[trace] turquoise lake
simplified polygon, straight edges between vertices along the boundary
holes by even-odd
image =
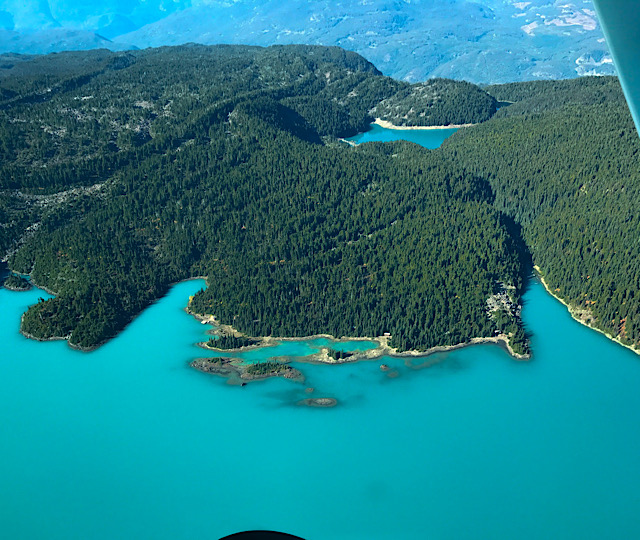
[[[0,532],[7,539],[213,539],[246,529],[276,529],[309,539],[587,539],[640,538],[640,357],[572,320],[566,309],[533,280],[525,296],[523,315],[535,354],[531,362],[515,362],[497,345],[480,345],[439,355],[440,363],[424,370],[392,358],[336,366],[296,364],[308,377],[304,384],[274,379],[239,387],[190,369],[187,363],[204,353],[193,344],[207,339],[206,327],[184,312],[188,297],[205,285],[200,279],[175,285],[168,295],[141,314],[118,337],[91,354],[72,350],[63,342],[37,343],[18,333],[20,314],[44,292],[0,292]],[[317,409],[295,406],[307,386],[316,387],[316,396],[336,396],[341,402],[333,409]],[[287,343],[277,354],[304,354],[325,342]],[[392,379],[378,369],[382,361],[397,369],[400,377]]]
[[[420,145],[430,149],[438,148],[443,142],[447,138],[457,131],[457,128],[414,130],[400,130],[383,128],[376,124],[371,124],[370,129],[347,139],[357,144],[368,142],[389,142],[399,140],[406,140]]]

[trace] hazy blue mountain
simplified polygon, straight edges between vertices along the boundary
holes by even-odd
[[[0,22],[3,28],[10,30],[26,30],[50,28],[61,26],[53,17],[47,0],[0,0]]]
[[[82,29],[96,32],[104,24],[104,20],[125,19],[130,22],[133,27],[125,28],[123,33],[159,20],[177,11],[196,5],[198,1],[188,0],[94,0],[89,1],[71,0],[0,0],[0,12],[10,13],[14,20],[14,29],[40,30],[47,27],[56,26],[72,29]]]
[[[136,47],[125,42],[111,43],[112,39],[120,35],[134,31],[145,25],[156,22],[178,10],[184,9],[193,5],[192,0],[93,0],[86,2],[75,0],[0,0],[0,29],[7,32],[0,32],[0,52],[16,52],[37,54],[67,50],[82,50],[94,48],[105,48],[116,51]]]
[[[126,47],[134,45],[140,48],[194,42],[206,44],[225,43],[244,43],[262,45],[299,43],[336,45],[361,53],[386,74],[412,82],[440,76],[486,83],[570,77],[589,74],[613,74],[614,70],[591,0],[474,0],[292,0],[285,2],[278,0],[101,0],[81,4],[76,0],[0,0],[0,27],[19,32],[8,42],[0,37],[0,51],[42,52],[42,46],[30,50],[33,38],[22,44],[20,37],[28,29],[64,28],[92,32]],[[71,36],[66,40],[52,40],[71,49],[80,47]],[[100,45],[115,49],[115,43],[106,42]]]
[[[70,50],[85,50],[106,48],[114,51],[129,50],[132,46],[119,43],[115,43],[92,32],[80,30],[70,30],[59,28],[25,33],[0,29],[0,53],[11,52],[26,54],[47,54],[55,52]]]
[[[139,2],[130,2],[123,0],[100,0],[88,2],[79,2],[75,0],[0,0],[0,52],[12,52],[32,54],[38,54],[68,50],[83,50],[95,48],[107,48],[113,50],[120,50],[132,48],[130,44],[113,43],[109,40],[119,35],[133,31],[144,25],[157,21],[172,12],[161,9],[162,5],[160,1],[146,0]],[[172,2],[171,6],[181,10],[192,2],[184,3]]]

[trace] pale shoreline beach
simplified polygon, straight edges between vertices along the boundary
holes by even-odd
[[[598,332],[609,339],[639,355],[640,355],[640,350],[624,343],[618,338],[588,323],[587,321],[582,319],[582,316],[584,312],[571,305],[554,293],[544,279],[539,266],[535,265],[534,269],[541,283],[547,292],[566,307],[574,320],[590,329]]]
[[[247,347],[232,349],[220,349],[208,346],[206,342],[197,344],[204,349],[221,353],[236,353],[254,349],[274,346],[280,343],[318,339],[327,339],[337,344],[356,341],[368,341],[379,344],[375,348],[364,351],[355,351],[350,357],[338,359],[332,358],[329,354],[330,346],[321,347],[318,352],[308,356],[297,358],[296,361],[321,364],[340,364],[365,360],[376,360],[386,356],[394,358],[423,358],[438,353],[447,352],[466,347],[488,343],[498,344],[504,348],[514,360],[528,360],[532,357],[528,354],[517,354],[511,346],[509,336],[502,334],[490,337],[475,337],[459,344],[434,346],[424,351],[412,350],[400,352],[389,344],[390,336],[369,337],[365,336],[336,338],[329,334],[316,334],[311,336],[297,337],[260,337],[254,338],[260,342]],[[213,316],[204,316],[188,312],[204,324],[220,326]],[[225,331],[231,330],[236,335],[241,335],[237,330],[225,325]]]
[[[477,124],[455,124],[436,126],[399,126],[395,125],[388,121],[376,118],[373,123],[379,126],[387,129],[400,130],[434,130],[453,129],[457,129],[467,127],[471,127]]]

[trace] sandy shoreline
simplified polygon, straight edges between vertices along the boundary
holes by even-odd
[[[554,293],[544,279],[539,266],[535,265],[534,269],[543,286],[547,292],[567,308],[571,316],[575,321],[592,330],[596,331],[609,339],[639,355],[640,355],[640,350],[636,349],[633,347],[622,342],[619,338],[589,324],[585,321],[581,319],[580,312],[579,310],[572,306],[560,297]]]
[[[500,346],[514,359],[520,361],[530,360],[530,355],[523,355],[515,352],[511,346],[507,335],[499,335],[492,337],[480,337],[472,338],[467,342],[444,346],[434,346],[424,351],[412,350],[400,352],[395,348],[388,345],[389,336],[380,336],[376,338],[369,337],[351,338],[341,338],[335,342],[346,342],[360,340],[370,341],[380,343],[377,348],[364,351],[356,351],[349,358],[335,359],[328,355],[328,347],[323,347],[319,352],[312,355],[295,359],[300,362],[319,364],[338,364],[369,360],[378,360],[384,357],[404,359],[419,358],[425,358],[438,353],[444,353],[463,348],[478,345],[492,343]],[[333,339],[336,339],[330,336],[321,336]],[[302,340],[308,338],[296,338]]]
[[[375,348],[364,351],[356,351],[350,356],[346,358],[336,359],[329,355],[330,345],[322,347],[315,353],[307,356],[295,358],[297,362],[320,364],[340,364],[368,360],[376,360],[383,357],[402,358],[424,358],[437,353],[447,352],[471,346],[489,343],[500,345],[514,360],[529,360],[532,355],[516,353],[511,346],[508,335],[502,334],[491,337],[475,337],[466,342],[445,346],[434,346],[424,351],[412,350],[400,352],[395,348],[389,345],[390,336],[366,337],[346,337],[336,338],[329,334],[316,334],[311,336],[297,337],[257,337],[259,343],[245,347],[234,349],[219,349],[208,346],[205,341],[198,344],[202,348],[213,352],[224,353],[235,353],[275,346],[277,343],[301,341],[307,341],[315,339],[327,339],[337,344],[341,343],[359,341],[370,341],[379,345]],[[191,313],[198,320],[203,323],[220,326],[212,315],[204,316]],[[225,330],[239,334],[235,329],[225,326]]]
[[[387,129],[402,130],[435,130],[452,129],[456,129],[466,127],[471,127],[477,124],[454,124],[439,126],[397,126],[388,121],[376,118],[373,123]]]
[[[15,287],[8,285],[4,282],[3,287],[6,289],[13,292],[25,292],[30,290],[34,287],[30,285],[28,287],[24,287],[20,288],[21,287]]]

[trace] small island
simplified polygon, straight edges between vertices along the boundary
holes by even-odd
[[[28,280],[21,276],[12,272],[4,281],[4,287],[12,291],[18,291],[16,292],[26,291],[32,288],[31,284]]]
[[[216,338],[211,338],[204,344],[207,348],[221,350],[227,350],[232,351],[255,346],[261,343],[261,340],[247,337],[242,335],[221,334]]]
[[[328,398],[310,398],[304,399],[298,402],[298,405],[302,405],[310,407],[325,408],[330,408],[336,406],[338,402],[335,398]]]
[[[243,363],[234,358],[218,357],[212,358],[200,358],[190,363],[190,366],[199,371],[226,377],[229,384],[244,385],[244,383],[262,380],[273,377],[281,377],[298,382],[304,382],[304,375],[298,370],[284,363],[275,361],[269,361],[251,364]]]
[[[330,348],[326,350],[328,356],[335,361],[345,361],[351,359],[354,355],[354,353]]]

